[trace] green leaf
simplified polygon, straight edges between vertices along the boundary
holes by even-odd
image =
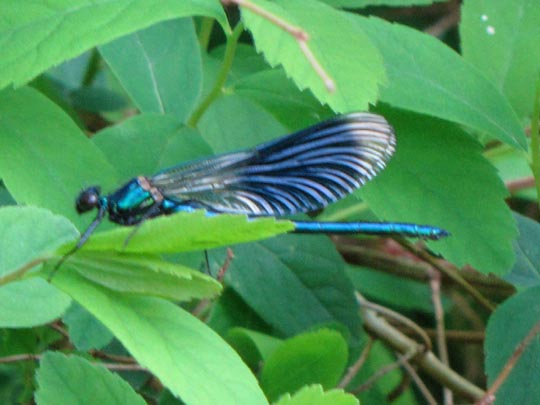
[[[313,332],[302,334],[288,340],[273,353],[266,361],[261,374],[261,385],[270,401],[274,401],[284,393],[293,393],[305,385],[315,383],[320,384],[326,389],[332,388],[337,384],[345,369],[348,355],[347,344],[341,335],[335,331],[323,329]]]
[[[347,265],[347,273],[357,290],[363,294],[366,298],[376,300],[378,303],[389,306],[402,308],[408,311],[421,311],[428,314],[433,314],[432,293],[426,283],[395,276],[379,271],[375,271],[366,267]],[[395,294],[396,284],[399,284],[399,294]]]
[[[0,63],[0,89],[12,83],[18,86],[28,81],[47,69],[61,62],[74,57],[91,48],[163,20],[195,15],[202,15],[216,18],[225,30],[229,29],[224,12],[220,4],[213,0],[187,0],[179,2],[175,0],[167,0],[156,3],[143,0],[78,0],[76,7],[71,0],[58,0],[51,4],[44,4],[30,0],[21,0],[14,4],[6,4],[0,8],[0,43],[2,50],[2,57]]]
[[[202,71],[201,52],[195,31],[195,27],[191,18],[185,18],[162,22],[145,29],[121,38],[100,47],[100,52],[137,107],[143,112],[172,113],[179,122],[184,122],[194,107],[200,95],[202,87]]]
[[[233,250],[235,257],[225,277],[227,282],[265,321],[286,335],[294,335],[317,325],[339,322],[347,326],[353,336],[361,335],[361,327],[356,308],[353,286],[345,274],[342,260],[329,239],[323,236],[309,235],[310,236],[286,235],[254,244],[234,246]]]
[[[540,284],[540,225],[539,223],[521,215],[514,213],[515,218],[519,229],[519,238],[514,242],[514,247],[516,254],[516,261],[510,273],[504,278],[516,286],[523,287],[532,287]]]
[[[0,327],[17,328],[22,328],[33,327],[46,324],[61,316],[72,302],[69,297],[40,278],[33,278],[7,284],[0,287]]]
[[[105,325],[137,360],[140,364],[149,369],[172,392],[186,403],[253,404],[264,404],[266,401],[254,377],[235,352],[214,332],[204,324],[174,304],[157,298],[117,293],[86,281],[74,272],[59,272],[54,280],[57,285],[69,294]]]
[[[520,118],[528,118],[532,112],[535,87],[535,83],[540,73],[540,47],[538,47],[538,38],[540,38],[540,9],[536,0],[518,0],[510,2],[503,0],[493,0],[488,2],[472,0],[464,1],[461,15],[460,34],[464,58],[473,64],[495,83],[508,98]]]
[[[82,358],[75,356],[69,356],[56,352],[46,352],[40,362],[40,367],[35,376],[39,387],[36,393],[36,404],[41,405],[64,403],[69,404],[94,404],[98,405],[107,404],[139,404],[143,405],[146,403],[143,398],[136,394],[129,384],[118,375],[109,371],[102,366],[93,364]]]
[[[273,336],[265,334],[244,328],[236,327],[228,331],[226,338],[227,342],[235,349],[250,368],[255,369],[273,353],[283,344],[283,340],[277,338]]]
[[[80,179],[84,179],[91,184],[116,184],[116,175],[112,167],[101,153],[75,124],[66,113],[48,99],[35,90],[25,87],[15,91],[7,90],[0,93],[0,148],[4,157],[0,160],[0,176],[14,199],[20,204],[38,205],[47,208],[56,213],[62,213],[77,225],[84,223],[74,210],[74,199],[84,184]]]
[[[101,150],[110,162],[114,162],[120,178],[126,180],[140,174],[150,175],[170,166],[177,165],[184,161],[195,159],[212,153],[211,148],[206,144],[197,131],[179,124],[177,119],[171,115],[164,115],[147,113],[138,115],[98,132],[92,139],[97,147]]]
[[[486,332],[486,337],[484,348],[486,353],[485,366],[488,377],[488,386],[492,384],[517,347],[540,319],[540,307],[538,299],[540,292],[540,287],[536,286],[512,297],[499,306],[490,318]],[[522,354],[509,375],[497,392],[497,402],[504,404],[529,403],[531,398],[540,398],[540,385],[536,384],[540,377],[540,341],[537,335]]]
[[[313,385],[311,386],[304,387],[297,392],[292,396],[288,394],[283,395],[278,401],[273,404],[278,405],[357,405],[360,403],[357,398],[350,394],[345,392],[341,389],[334,389],[324,392],[322,387],[319,385]]]
[[[110,343],[114,337],[110,331],[91,314],[76,302],[72,302],[72,304],[68,309],[62,319],[69,329],[70,342],[72,342],[79,351],[85,352],[91,349],[95,349],[99,350]]]
[[[126,107],[127,104],[124,98],[117,93],[108,89],[99,87],[84,87],[73,90],[69,95],[69,97],[73,106],[79,110],[91,112],[105,112],[116,111]]]
[[[279,221],[272,217],[255,219],[249,219],[242,215],[225,214],[208,217],[202,209],[192,213],[178,213],[173,215],[156,218],[146,222],[132,235],[134,229],[125,227],[118,227],[110,231],[94,234],[84,246],[83,250],[92,251],[114,250],[127,253],[131,252],[140,253],[176,253],[195,250],[201,250],[221,246],[267,238],[274,235],[290,231],[295,227],[291,222],[283,220]],[[128,244],[124,247],[127,237],[131,237]]]
[[[295,129],[303,128],[330,117],[332,113],[330,109],[321,105],[318,101],[310,92],[306,91],[300,92],[296,86],[285,76],[285,72],[281,69],[272,69],[251,74],[241,78],[234,82],[233,87],[235,93],[245,98],[253,101],[272,114],[277,120],[288,128]]]
[[[110,252],[80,252],[63,265],[63,271],[76,271],[85,278],[97,284],[118,292],[156,296],[177,301],[187,301],[195,298],[200,299],[207,299],[215,297],[221,290],[221,284],[214,279],[199,272],[180,265],[167,262],[158,258],[141,255],[121,254]]]
[[[309,88],[321,103],[327,103],[335,112],[348,112],[354,110],[366,110],[369,103],[373,103],[378,99],[379,86],[385,82],[384,68],[380,54],[360,27],[349,20],[346,14],[314,0],[281,0],[273,3],[263,0],[256,0],[254,3],[290,24],[299,27],[309,35],[307,44],[322,67],[335,82],[335,91],[331,92],[326,88],[324,82],[302,52],[297,40],[291,35],[271,22],[245,8],[241,8],[243,21],[253,35],[257,50],[264,53],[265,57],[271,66],[281,65],[301,90]]]
[[[246,98],[236,95],[228,95],[219,98],[213,102],[200,121],[198,127],[204,140],[210,145],[215,153],[222,153],[241,148],[251,147],[262,142],[270,140],[274,137],[281,136],[289,131],[281,124],[265,109]]]
[[[379,218],[391,221],[409,222],[439,226],[451,232],[451,236],[440,241],[431,242],[430,246],[460,267],[468,263],[483,273],[506,274],[515,260],[511,242],[516,238],[516,226],[508,207],[504,202],[507,192],[496,171],[482,156],[480,145],[465,134],[456,126],[436,119],[413,114],[385,111],[384,115],[394,125],[397,135],[397,152],[386,169],[372,181],[362,188],[361,193]]]
[[[70,222],[60,216],[52,214],[49,210],[33,207],[6,206],[8,207],[0,207],[0,245],[0,252],[5,253],[0,255],[0,275],[5,275],[40,257],[46,257],[64,243],[76,237],[77,231]]]
[[[518,190],[511,190],[511,184],[522,184],[522,179],[532,178],[533,174],[528,159],[523,151],[515,149],[507,145],[501,144],[490,148],[483,154],[497,169],[501,178],[512,192],[512,196],[532,200],[537,200],[537,193],[533,183],[527,188],[518,187]]]
[[[351,15],[351,19],[364,29],[369,36],[377,45],[383,56],[389,79],[389,85],[382,90],[380,100],[397,107],[434,116],[465,125],[516,147],[525,149],[526,145],[525,135],[517,118],[508,101],[497,88],[478,71],[452,50],[440,41],[427,34],[402,25],[392,24],[376,18],[366,18]]]

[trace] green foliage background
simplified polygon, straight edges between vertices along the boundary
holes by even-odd
[[[382,401],[399,384],[400,372],[396,370],[378,381],[369,391],[355,396],[348,392],[393,359],[387,345],[376,343],[360,374],[343,390],[337,385],[369,340],[358,312],[355,290],[410,316],[432,314],[428,285],[347,265],[332,241],[324,236],[279,235],[294,229],[289,221],[270,218],[254,220],[228,215],[207,218],[204,213],[180,214],[146,222],[126,247],[122,246],[132,230],[103,224],[81,252],[68,259],[49,284],[46,277],[59,258],[73,246],[91,218],[77,215],[72,202],[82,188],[98,183],[107,194],[136,174],[149,174],[184,161],[251,146],[345,112],[371,110],[385,116],[397,132],[398,150],[385,171],[359,191],[319,214],[319,220],[384,220],[438,225],[453,236],[427,245],[457,267],[471,266],[487,279],[505,280],[519,291],[491,314],[469,303],[487,327],[485,371],[490,385],[537,318],[536,290],[539,283],[539,224],[511,211],[505,200],[509,195],[505,182],[540,176],[534,162],[540,162],[537,133],[540,63],[540,10],[533,0],[463,1],[459,28],[461,53],[415,27],[381,19],[387,6],[430,5],[433,1],[299,0],[252,0],[249,7],[226,9],[216,0],[146,2],[142,0],[61,0],[46,4],[25,0],[0,4],[0,284],[1,372],[8,377],[0,385],[1,402],[30,401],[48,405],[71,394],[67,402],[138,403],[146,396],[162,403],[227,403],[332,404]],[[537,381],[538,339],[526,349],[527,363],[518,363],[498,394],[502,404],[536,395],[523,389],[520,381]],[[309,49],[336,86],[332,93],[306,57],[296,38],[257,11],[257,7],[307,32]],[[145,370],[117,375],[99,364],[96,352],[131,357]],[[235,255],[222,283],[198,271],[204,263],[202,251],[210,248],[210,266],[214,275],[227,258],[227,246]],[[460,302],[450,293],[444,302],[449,327],[470,328],[459,316]],[[398,403],[422,403],[419,394],[410,387],[401,392]],[[166,388],[159,393],[144,385],[150,372]],[[537,190],[532,186],[519,189],[517,196],[536,202]],[[488,295],[494,303],[502,298]]]

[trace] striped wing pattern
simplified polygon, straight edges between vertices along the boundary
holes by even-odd
[[[341,116],[267,143],[262,144],[253,149],[231,153],[166,169],[151,178],[152,184],[158,188],[166,198],[195,207],[205,207],[209,212],[224,213],[240,213],[252,216],[279,216],[319,209],[341,198],[357,189],[383,169],[395,150],[395,136],[392,128],[383,117],[369,113],[355,113]]]

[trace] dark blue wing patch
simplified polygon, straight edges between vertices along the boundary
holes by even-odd
[[[356,113],[341,116],[292,134],[261,145],[253,149],[231,153],[174,167],[163,171],[151,178],[151,182],[168,198],[177,202],[190,201],[212,212],[225,213],[241,213],[253,216],[285,215],[319,209],[343,197],[360,187],[382,170],[395,150],[395,136],[392,128],[383,117],[369,113]]]

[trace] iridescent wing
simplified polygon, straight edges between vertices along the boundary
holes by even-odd
[[[369,113],[354,113],[338,117],[248,150],[221,155],[205,160],[196,161],[164,170],[151,178],[151,182],[170,200],[219,213],[240,213],[252,216],[278,216],[319,209],[345,196],[361,186],[383,169],[395,150],[395,137],[392,128],[383,117]]]

